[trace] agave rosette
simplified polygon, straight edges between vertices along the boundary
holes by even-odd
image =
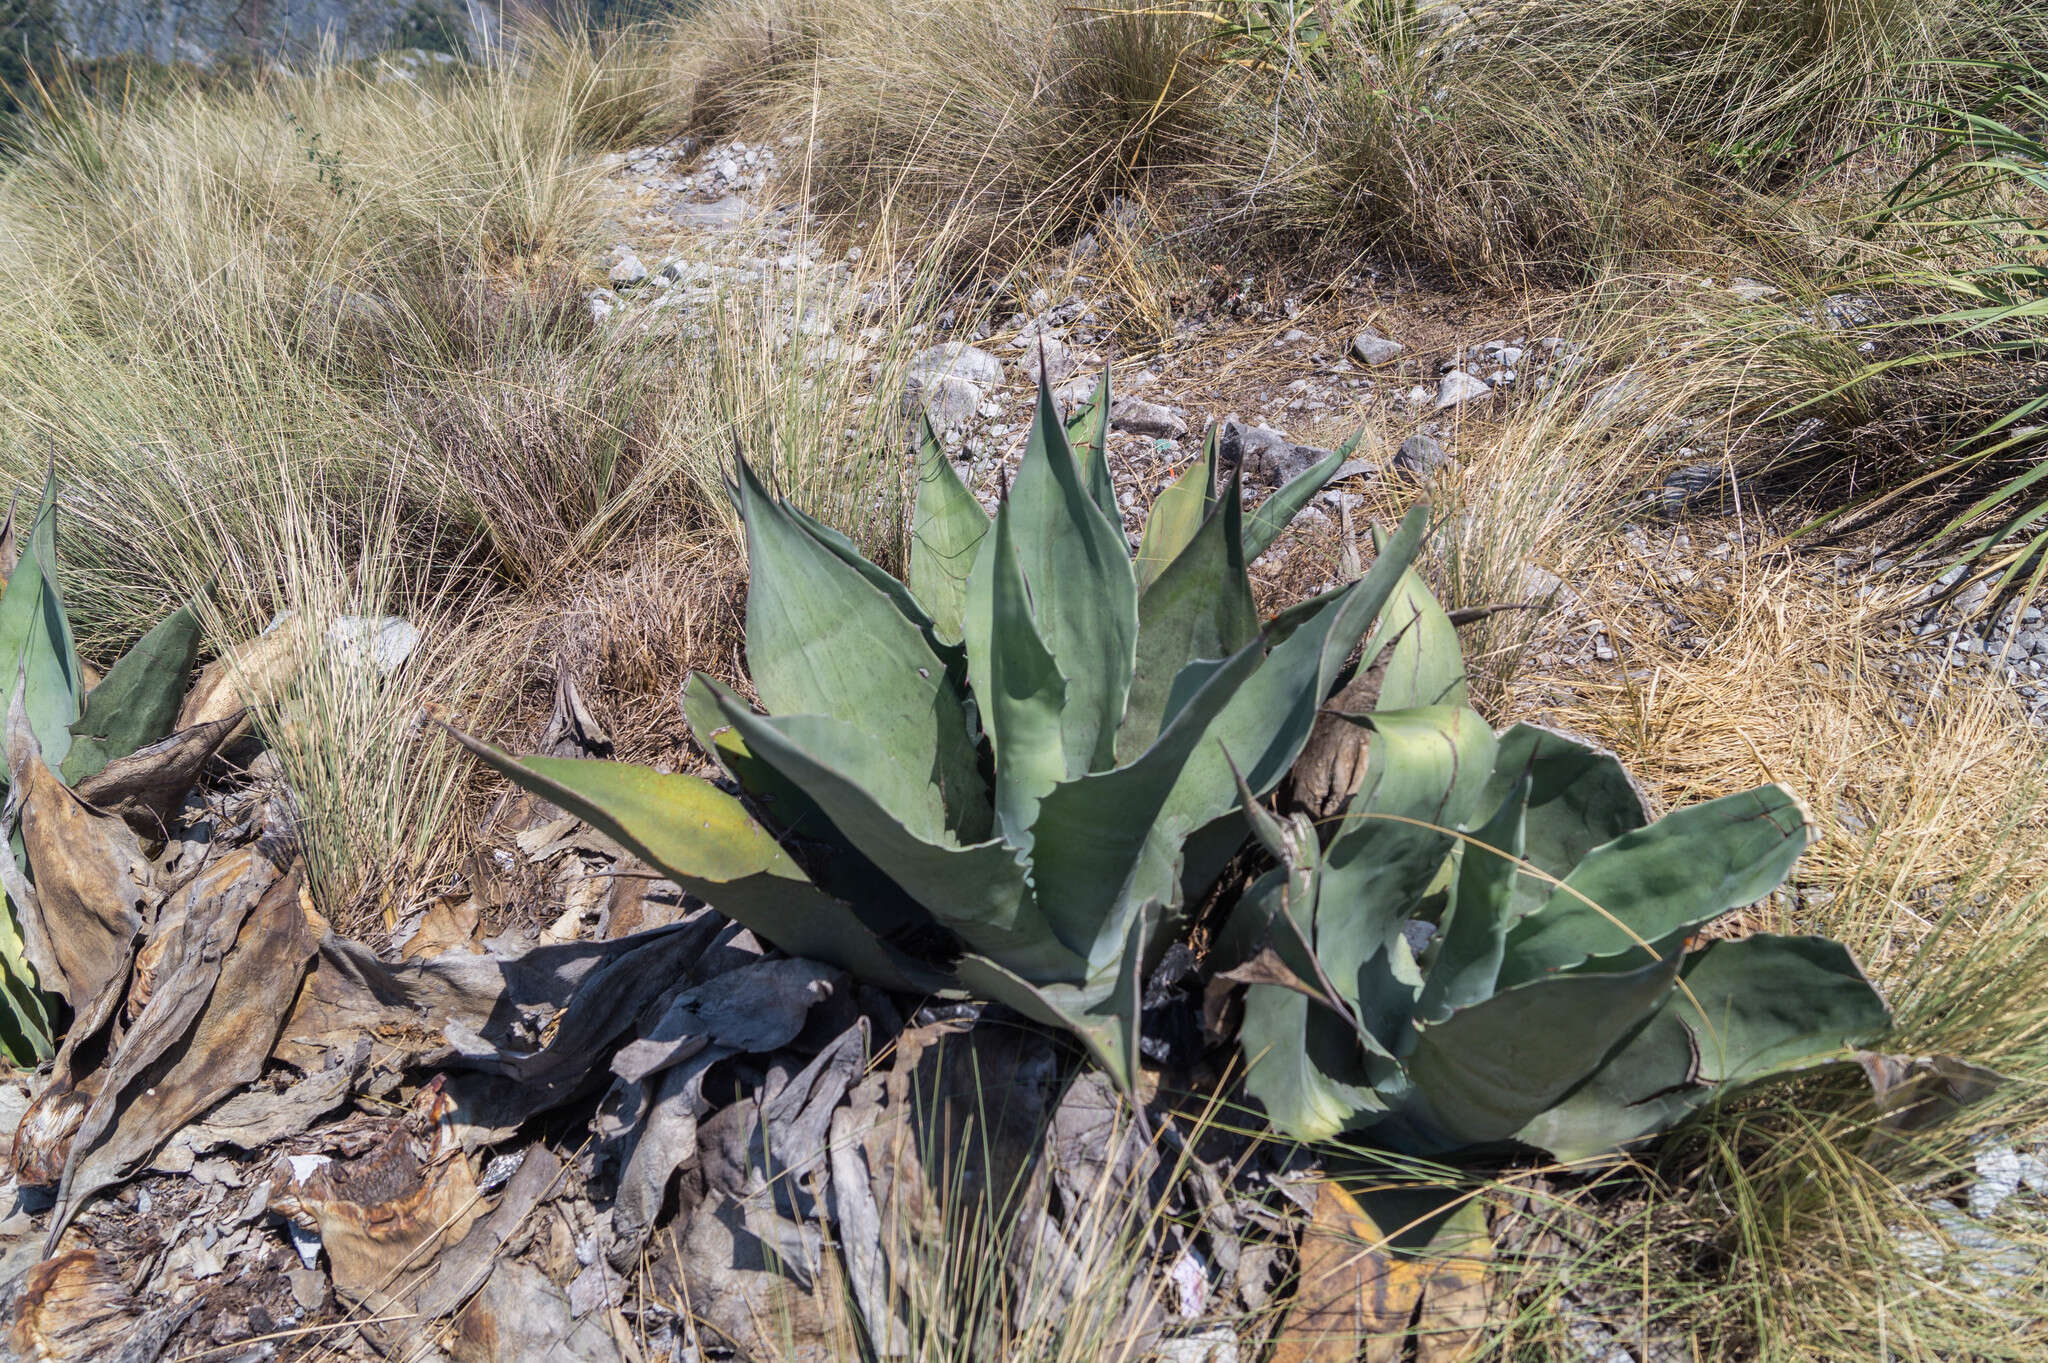
[[[1120,1084],[1136,1076],[1141,970],[1183,904],[1213,881],[1247,837],[1233,761],[1255,794],[1273,789],[1292,763],[1348,661],[1398,587],[1424,530],[1424,512],[1411,514],[1364,577],[1260,626],[1246,570],[1349,454],[1339,449],[1246,516],[1235,477],[1219,493],[1213,446],[1155,502],[1134,559],[1105,458],[1108,376],[1070,432],[1042,384],[1025,457],[992,518],[969,492],[926,430],[905,581],[889,576],[843,536],[774,494],[741,462],[732,490],[745,525],[750,572],[746,627],[748,672],[761,709],[701,672],[688,681],[683,704],[695,732],[743,793],[735,797],[707,780],[610,762],[509,757],[466,739],[496,769],[610,833],[677,882],[786,951],[825,960],[892,988],[961,990],[1072,1031]]]

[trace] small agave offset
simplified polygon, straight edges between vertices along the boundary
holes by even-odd
[[[1516,1143],[1571,1161],[1600,1155],[1671,1126],[1725,1088],[1840,1060],[1890,1025],[1886,1007],[1842,946],[1825,938],[1764,935],[1694,946],[1697,931],[1726,912],[1769,896],[1813,837],[1812,825],[1793,793],[1774,784],[1678,810],[1652,823],[1640,794],[1614,756],[1550,730],[1520,724],[1498,735],[1467,705],[1456,631],[1434,602],[1425,600],[1392,654],[1373,714],[1350,717],[1371,729],[1365,778],[1327,846],[1299,814],[1284,821],[1252,805],[1255,832],[1282,864],[1250,889],[1233,916],[1219,951],[1248,988],[1241,1042],[1249,1062],[1247,1084],[1279,1128],[1306,1140],[1355,1135],[1374,1146],[1429,1156]]]
[[[766,714],[702,673],[689,680],[684,707],[695,732],[747,796],[742,802],[705,780],[615,763],[512,757],[462,740],[507,777],[604,829],[682,885],[785,950],[835,963],[883,986],[961,991],[1072,1031],[1121,1085],[1136,1077],[1141,970],[1184,904],[1208,887],[1247,838],[1234,762],[1253,796],[1272,790],[1290,767],[1351,656],[1401,585],[1424,528],[1422,512],[1410,516],[1365,577],[1260,626],[1246,568],[1340,466],[1348,448],[1326,458],[1246,517],[1235,478],[1218,495],[1213,448],[1156,502],[1133,560],[1105,458],[1108,376],[1070,433],[1043,387],[1023,463],[991,520],[926,432],[906,581],[891,578],[840,535],[773,495],[743,463],[732,491],[745,523],[750,572],[746,634],[749,675]]]

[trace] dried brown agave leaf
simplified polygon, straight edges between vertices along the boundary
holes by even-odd
[[[59,994],[80,1013],[112,983],[126,976],[153,892],[149,865],[132,829],[80,800],[43,761],[24,725],[12,733],[13,778],[20,803],[19,828],[35,879],[33,888],[9,885],[20,911],[25,949],[44,987]]]
[[[251,879],[260,881],[259,858],[222,894],[204,902],[183,902],[184,916],[160,925],[160,931],[180,936],[175,948],[166,951],[147,1001],[109,1059],[107,1075],[74,1139],[51,1222],[51,1249],[89,1196],[137,1171],[182,1127],[229,1094],[256,1079],[271,1052],[317,942],[300,901],[304,882],[298,869],[276,878],[251,906],[246,890]]]
[[[538,1271],[515,1261],[500,1262],[480,1291],[456,1319],[445,1347],[455,1363],[521,1363],[530,1359],[561,1360],[565,1363],[618,1363],[626,1357],[600,1312],[575,1320],[563,1290]]]
[[[14,1304],[8,1339],[16,1359],[54,1363],[114,1357],[128,1339],[141,1310],[127,1289],[123,1273],[112,1257],[86,1248],[51,1257],[27,1270]]]
[[[1351,1194],[1332,1180],[1320,1183],[1310,1223],[1301,1237],[1297,1293],[1274,1340],[1271,1363],[1399,1363],[1414,1338],[1418,1363],[1454,1363],[1473,1354],[1483,1333],[1489,1301],[1486,1273],[1492,1250],[1483,1229],[1483,1210],[1476,1201],[1463,1204],[1436,1236],[1442,1243],[1414,1256],[1389,1251],[1389,1237]]]
[[[247,707],[265,705],[296,678],[306,658],[305,629],[299,617],[289,617],[265,633],[226,650],[222,655],[202,668],[179,714],[176,730],[187,730],[236,716]]]
[[[417,928],[400,949],[401,960],[428,959],[454,950],[480,954],[484,949],[479,940],[481,919],[476,899],[470,897],[465,899],[441,898],[430,905],[423,914]]]
[[[394,1121],[381,1139],[354,1159],[324,1162],[301,1176],[280,1159],[269,1207],[320,1234],[337,1292],[382,1314],[410,1297],[407,1288],[432,1268],[441,1248],[461,1242],[480,1213],[478,1188],[451,1121],[451,1103],[435,1088],[422,1096],[425,1109],[417,1119]]]
[[[122,819],[143,838],[162,839],[179,804],[198,780],[204,766],[234,734],[248,712],[239,709],[225,717],[180,730],[115,761],[78,784],[78,797],[96,808]]]

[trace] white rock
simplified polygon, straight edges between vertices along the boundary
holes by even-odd
[[[1113,429],[1156,439],[1178,440],[1188,435],[1188,426],[1183,412],[1176,408],[1131,397],[1114,398],[1111,405],[1111,425]]]
[[[648,271],[637,255],[629,252],[609,269],[608,278],[615,287],[625,288],[640,284],[648,278]]]
[[[1586,406],[1588,414],[1597,417],[1614,418],[1638,403],[1643,390],[1647,387],[1647,380],[1638,372],[1631,370],[1593,392],[1587,399]]]
[[[964,342],[946,342],[918,353],[909,363],[907,374],[932,377],[952,376],[980,385],[1000,384],[1004,377],[1002,361],[994,355]]]
[[[421,638],[420,631],[407,618],[396,616],[369,617],[357,616],[340,616],[331,621],[327,631],[327,643],[340,661],[351,666],[367,664],[383,676],[389,676],[398,670],[414,652]]]
[[[1034,385],[1039,382],[1042,365],[1046,383],[1055,384],[1072,375],[1079,369],[1079,362],[1070,348],[1064,342],[1048,337],[1042,337],[1028,349],[1018,363],[1024,378]]]
[[[1405,348],[1399,343],[1388,338],[1371,328],[1366,328],[1351,339],[1349,350],[1351,358],[1369,367],[1378,367],[1391,362],[1402,354]]]
[[[1156,1346],[1156,1357],[1160,1363],[1238,1363],[1240,1356],[1238,1342],[1234,1331],[1227,1327],[1216,1327],[1196,1334],[1160,1340]]]
[[[1969,1191],[1970,1212],[1982,1219],[1995,1215],[2005,1202],[2018,1193],[2020,1184],[2026,1172],[2021,1156],[2011,1145],[1999,1144],[1980,1149],[1974,1161],[1977,1178]]]
[[[1485,381],[1463,371],[1455,370],[1442,378],[1433,406],[1437,410],[1444,410],[1487,395],[1493,390]]]
[[[1055,404],[1063,415],[1070,415],[1076,409],[1091,400],[1098,386],[1095,380],[1083,375],[1069,379],[1056,387],[1053,392]],[[995,416],[1000,413],[988,413]]]
[[[594,290],[588,297],[587,301],[593,322],[603,323],[623,306],[608,290]]]
[[[983,394],[976,384],[955,376],[916,374],[907,379],[902,408],[907,416],[923,410],[935,431],[944,431],[963,426],[972,419],[983,400]]]

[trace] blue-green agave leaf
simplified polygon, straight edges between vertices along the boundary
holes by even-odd
[[[1432,948],[1416,1016],[1423,1022],[1439,1021],[1455,1009],[1472,1006],[1494,993],[1512,917],[1512,889],[1523,876],[1521,865],[1530,780],[1526,773],[1500,802],[1493,818],[1475,830],[1459,851],[1455,877],[1437,939]],[[1492,794],[1490,785],[1481,799]]]
[[[1325,854],[1314,932],[1318,958],[1363,1025],[1386,1048],[1397,1049],[1424,983],[1404,932],[1456,845],[1456,833],[1473,820],[1493,766],[1494,736],[1484,720],[1465,706],[1440,706],[1400,711],[1379,711],[1362,721],[1372,730],[1364,778]]]
[[[71,727],[80,715],[82,696],[81,670],[59,590],[55,562],[55,481],[52,473],[20,557],[0,594],[0,680],[10,697],[20,690],[28,723],[49,763],[61,765],[72,743]]]
[[[1175,685],[1192,662],[1230,658],[1259,636],[1257,612],[1241,550],[1241,509],[1235,475],[1218,506],[1140,599],[1135,671],[1117,744],[1119,760],[1129,761],[1151,743],[1167,719]]]
[[[1565,1160],[1581,1160],[1611,1151],[1668,1127],[1729,1088],[1800,1070],[1853,1060],[1855,1047],[1873,1042],[1890,1027],[1889,1011],[1842,945],[1824,938],[1760,935],[1740,940],[1713,942],[1687,958],[1681,976],[1683,987],[1673,991],[1655,1017],[1587,1081],[1524,1127],[1517,1138]]]
[[[977,547],[988,532],[990,519],[960,479],[928,421],[924,421],[918,466],[919,483],[912,521],[907,588],[930,616],[939,639],[948,643],[961,642],[968,578],[974,564]]]
[[[1496,808],[1524,778],[1529,784],[1523,856],[1534,868],[1557,880],[1567,876],[1591,850],[1647,825],[1650,815],[1641,792],[1614,755],[1557,730],[1521,723],[1500,734],[1494,774],[1485,801]],[[1538,876],[1519,876],[1510,892],[1510,917],[1519,918],[1538,909],[1552,894],[1554,884]]]
[[[979,768],[960,674],[917,623],[905,615],[898,599],[766,493],[745,463],[740,463],[738,492],[747,535],[750,571],[746,629],[749,670],[762,703],[771,713],[827,715],[869,733],[904,769],[930,780],[946,813],[946,829],[965,842],[986,837],[992,818],[987,789]]]
[[[1362,429],[1338,448],[1280,488],[1258,508],[1245,526],[1243,547],[1246,562],[1256,561],[1272,544],[1292,520],[1327,484],[1355,449],[1363,434]]]
[[[1520,920],[1510,932],[1500,979],[1504,988],[1599,957],[1621,962],[1692,930],[1730,910],[1760,900],[1775,890],[1816,834],[1804,806],[1788,788],[1775,784],[1681,809],[1590,852],[1534,914]]]
[[[1157,497],[1149,512],[1134,566],[1141,594],[1147,592],[1174,559],[1193,542],[1200,528],[1205,524],[1216,501],[1216,428],[1212,426],[1206,437],[1201,456]]]
[[[1247,786],[1260,797],[1271,791],[1299,755],[1324,700],[1336,683],[1349,656],[1393,590],[1419,546],[1428,519],[1426,509],[1413,510],[1365,576],[1328,600],[1267,653],[1264,662],[1236,693],[1186,767],[1161,816],[1181,835],[1195,837],[1203,827],[1236,811],[1237,799],[1224,750],[1242,767]]]
[[[1671,991],[1681,963],[1678,953],[1626,972],[1555,976],[1505,990],[1422,1028],[1407,1062],[1407,1086],[1399,1117],[1376,1132],[1417,1154],[1508,1141],[1588,1077],[1651,1016]]]
[[[1017,557],[1031,594],[1033,612],[1041,634],[1068,683],[1062,730],[1070,777],[1114,765],[1115,743],[1135,665],[1137,593],[1124,530],[1091,498],[1046,388],[1041,382],[1036,419],[1009,498]]]
[[[1256,642],[1246,646],[1214,673],[1148,749],[1126,766],[1064,782],[1044,797],[1039,809],[1030,860],[1035,896],[1053,930],[1070,949],[1098,963],[1104,950],[1118,947],[1125,921],[1140,904],[1164,905],[1175,896],[1177,839],[1158,827],[1158,814],[1195,749],[1233,696],[1263,661]]]
[[[1065,426],[1067,438],[1081,469],[1083,479],[1098,507],[1120,527],[1122,516],[1107,459],[1107,441],[1111,404],[1110,370],[1104,367],[1091,400]]]
[[[109,764],[169,735],[176,723],[204,632],[194,603],[188,602],[165,618],[121,657],[87,695],[80,718],[71,726],[73,743],[57,770],[66,784],[73,786],[103,770]]]
[[[998,1001],[1045,1025],[1065,1029],[1077,1037],[1095,1060],[1128,1095],[1138,1075],[1138,1048],[1142,994],[1142,961],[1153,924],[1146,914],[1138,914],[1128,926],[1123,950],[1081,983],[1054,981],[1034,982],[993,959],[977,955],[963,956],[955,967],[962,986],[975,995]]]
[[[985,558],[992,615],[987,671],[975,695],[983,714],[995,757],[997,822],[1004,839],[1021,851],[1028,851],[1040,800],[1067,776],[1067,761],[1060,724],[1068,686],[1033,620],[1027,587],[1015,556],[1007,501],[997,512],[992,553]]]
[[[1375,632],[1375,647],[1387,649],[1377,708],[1394,710],[1465,704],[1468,692],[1462,649],[1455,628],[1418,573],[1411,569],[1405,574],[1383,610]],[[1383,538],[1375,527],[1376,542]]]

